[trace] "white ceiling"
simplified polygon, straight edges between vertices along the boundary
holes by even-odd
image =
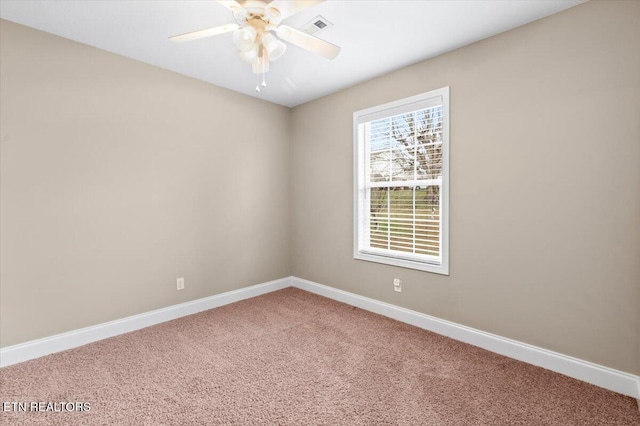
[[[0,18],[15,22],[202,80],[265,100],[292,107],[372,78],[556,13],[579,4],[585,0],[544,0],[454,1],[416,0],[400,1],[328,0],[283,21],[292,27],[300,27],[320,14],[335,25],[320,32],[316,36],[343,47],[340,55],[331,61],[290,45],[282,58],[272,63],[267,78],[268,87],[260,93],[255,93],[256,78],[249,65],[236,55],[231,33],[186,43],[172,43],[168,36],[234,22],[230,11],[215,1],[52,1],[13,1],[1,0],[0,5]]]

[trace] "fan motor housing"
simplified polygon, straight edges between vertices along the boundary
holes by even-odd
[[[267,30],[271,30],[280,24],[281,19],[279,10],[268,6],[267,2],[253,0],[255,1],[238,2],[243,7],[239,8],[237,7],[233,8],[233,15],[236,21],[239,25],[243,26],[248,24],[258,29]]]

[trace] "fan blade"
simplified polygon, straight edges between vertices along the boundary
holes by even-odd
[[[283,25],[277,28],[276,32],[279,38],[297,46],[322,56],[328,59],[334,59],[340,52],[341,48],[328,42],[288,26]]]
[[[324,1],[325,0],[297,0],[293,1],[289,0],[274,0],[268,4],[267,8],[273,8],[277,9],[280,13],[281,19],[284,19],[290,16],[300,12],[308,8]]]
[[[218,3],[231,10],[233,10],[233,8],[242,8],[240,4],[238,2],[234,1],[218,0]]]
[[[169,37],[170,40],[176,42],[182,42],[200,39],[217,35],[233,31],[239,28],[239,24],[226,24],[226,25],[210,28]]]

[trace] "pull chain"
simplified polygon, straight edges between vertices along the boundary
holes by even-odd
[[[262,69],[262,83],[260,84],[259,80],[260,72],[256,72],[256,89],[255,87],[256,92],[260,93],[260,86],[265,87],[267,86],[265,77],[266,71],[266,61],[267,53],[263,46],[260,46],[259,49],[258,63],[259,65],[261,61]]]
[[[259,74],[256,74],[256,86],[255,91],[259,93],[260,92],[259,81]]]

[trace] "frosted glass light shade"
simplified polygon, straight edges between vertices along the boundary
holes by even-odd
[[[262,41],[269,58],[269,60],[274,61],[278,59],[285,53],[286,49],[286,45],[270,33],[267,33],[262,36]]]
[[[254,45],[255,40],[257,35],[256,29],[250,26],[246,26],[237,30],[233,34],[233,40],[238,49],[245,52],[251,49]]]
[[[258,59],[258,46],[254,44],[249,50],[240,52],[239,55],[242,59],[250,63],[252,63]]]

